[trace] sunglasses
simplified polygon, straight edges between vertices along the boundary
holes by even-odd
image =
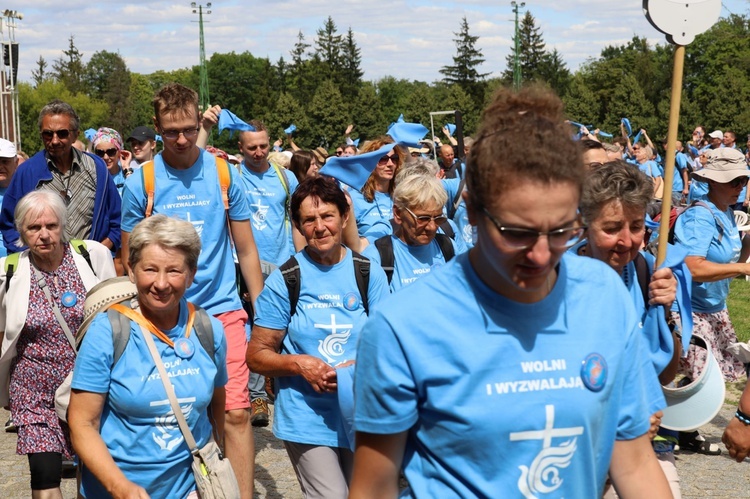
[[[387,164],[389,160],[395,165],[399,158],[397,154],[392,154],[394,155],[386,155],[382,157],[378,160],[378,164],[381,165],[385,165]]]
[[[739,177],[734,179],[728,183],[732,188],[743,187],[747,185],[748,183],[748,177],[744,176],[743,177]]]
[[[343,150],[336,150],[336,156],[341,156],[343,154]]]
[[[62,129],[58,130],[43,130],[41,133],[42,138],[45,140],[52,140],[55,135],[61,140],[65,140],[69,137],[72,130],[66,129]]]
[[[117,157],[116,156],[118,152],[119,151],[115,148],[110,148],[108,149],[94,149],[95,154],[100,157],[102,158],[106,155],[105,154],[111,158]]]

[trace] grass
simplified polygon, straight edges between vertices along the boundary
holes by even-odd
[[[739,341],[746,342],[750,339],[750,282],[741,277],[732,280],[730,287],[730,291],[727,302],[729,313]]]

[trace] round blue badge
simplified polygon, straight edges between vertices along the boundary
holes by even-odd
[[[606,361],[602,355],[597,353],[589,353],[582,362],[580,374],[582,380],[585,386],[592,392],[598,392],[602,390],[606,384],[608,375],[608,367]]]
[[[182,337],[174,342],[174,347],[175,353],[179,358],[184,359],[188,359],[192,357],[195,351],[195,348],[192,342],[188,338]]]
[[[75,306],[77,302],[77,297],[75,293],[69,291],[62,294],[61,301],[63,305],[64,306],[69,308]]]
[[[356,293],[350,292],[344,296],[343,304],[346,309],[350,311],[356,310],[359,306],[360,302],[360,298]]]

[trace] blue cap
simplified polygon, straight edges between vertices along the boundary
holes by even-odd
[[[387,131],[387,135],[391,136],[396,143],[402,145],[409,147],[420,147],[419,141],[428,133],[429,129],[419,123],[413,123],[397,122]]]
[[[284,130],[285,134],[287,135],[291,135],[297,129],[296,125],[292,124],[289,127]]]
[[[628,118],[623,118],[622,117],[621,122],[624,126],[626,130],[628,137],[632,136],[632,128],[630,122]]]
[[[320,174],[330,176],[358,190],[361,190],[376,167],[380,158],[389,153],[397,145],[392,143],[383,146],[375,151],[347,157],[341,156],[332,156],[328,158],[325,164],[319,171]]]
[[[226,109],[222,109],[219,116],[218,127],[220,133],[225,129],[230,129],[230,139],[232,136],[234,131],[249,131],[253,132],[256,131],[254,127],[248,124],[239,118],[233,113]]]

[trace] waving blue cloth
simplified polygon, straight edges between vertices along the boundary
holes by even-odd
[[[363,188],[367,180],[376,167],[380,159],[391,151],[397,145],[393,143],[389,143],[375,151],[348,157],[340,156],[332,156],[328,158],[325,164],[319,171],[320,174],[330,176],[358,190]]]
[[[284,130],[285,134],[287,135],[291,135],[297,129],[296,125],[292,124],[289,127]]]
[[[447,124],[446,127],[448,130],[450,136],[454,136],[452,135],[454,134],[456,129],[456,125],[454,124]]]
[[[396,124],[399,123],[404,123],[405,121],[403,114],[400,114],[396,122],[392,122],[388,127],[388,130]]]
[[[632,128],[630,122],[628,118],[623,118],[622,117],[621,122],[624,126],[627,133],[628,137],[632,137]]]
[[[219,134],[225,129],[230,129],[230,139],[232,136],[234,131],[246,131],[255,132],[256,129],[239,118],[232,112],[226,109],[222,109],[219,116],[218,125]]]
[[[96,129],[90,128],[86,130],[85,129],[84,134],[85,138],[90,142],[92,142],[95,135],[96,135],[97,131]]]
[[[396,143],[408,147],[420,148],[422,146],[419,143],[427,133],[429,129],[419,123],[414,123],[398,122],[392,125],[387,132],[387,135],[391,136]]]
[[[677,280],[677,292],[676,301],[681,320],[681,332],[683,349],[682,356],[686,356],[692,335],[693,327],[691,299],[691,290],[692,280],[690,272],[684,260],[688,253],[687,249],[680,245],[669,244],[665,261],[660,268],[669,267]],[[665,306],[651,306],[647,305],[647,313],[642,321],[645,338],[647,341],[653,363],[657,373],[661,373],[671,361],[674,351],[674,346],[671,332],[668,326],[665,314]]]
[[[600,130],[598,133],[598,135],[609,138],[612,138],[613,136],[614,135]]]
[[[638,143],[642,134],[642,133],[640,130],[635,136],[633,139],[632,144],[634,145]]]

